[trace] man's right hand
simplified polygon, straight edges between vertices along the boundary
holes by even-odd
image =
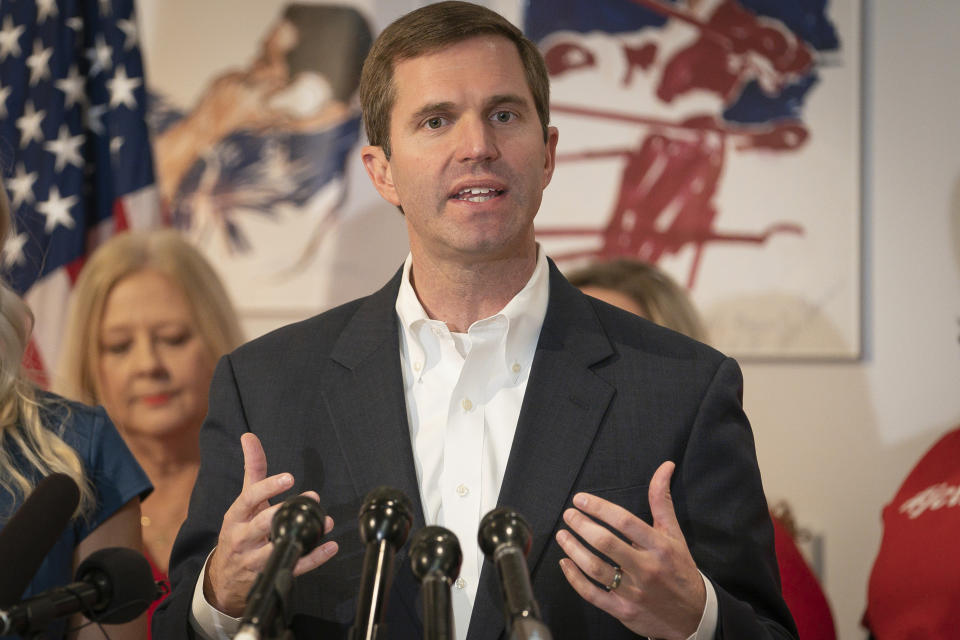
[[[224,515],[217,546],[208,561],[203,589],[206,600],[220,612],[235,617],[241,616],[245,607],[247,595],[257,576],[267,563],[273,550],[269,537],[273,517],[280,504],[270,506],[268,500],[293,487],[294,479],[288,472],[268,477],[266,457],[259,439],[251,432],[240,437],[244,460],[244,478],[242,491]],[[337,542],[328,541],[300,559],[294,569],[294,575],[300,575],[321,565],[337,552]],[[325,534],[333,528],[333,520],[328,516],[325,522]],[[313,491],[302,494],[315,499],[319,498]]]

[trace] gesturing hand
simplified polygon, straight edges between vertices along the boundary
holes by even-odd
[[[587,548],[568,531],[562,530],[555,536],[568,557],[560,561],[562,571],[573,588],[587,601],[612,615],[637,634],[659,638],[684,640],[696,631],[706,603],[706,588],[687,546],[675,514],[669,488],[675,463],[663,463],[652,476],[648,494],[653,520],[653,527],[621,507],[590,494],[580,493],[574,496],[575,509],[567,509],[563,515],[567,525],[594,549],[607,557],[621,569],[619,584],[615,578],[616,568]],[[620,532],[630,543],[624,541],[598,522]],[[588,577],[600,584],[609,585],[607,590],[597,587]]]
[[[268,540],[273,516],[280,505],[270,505],[268,500],[289,489],[295,481],[289,472],[267,477],[266,457],[259,439],[250,432],[241,437],[244,460],[244,479],[241,493],[225,513],[217,546],[208,562],[204,585],[204,596],[221,613],[237,617],[243,613],[246,597],[259,572],[264,568],[273,550],[273,544]],[[299,575],[320,566],[336,553],[338,548],[336,542],[328,541],[301,558],[294,567],[294,575]],[[333,521],[328,515],[324,528],[326,534],[333,526]],[[303,495],[316,499],[318,494],[306,491]]]

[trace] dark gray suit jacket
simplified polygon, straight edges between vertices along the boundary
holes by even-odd
[[[557,562],[564,556],[553,538],[576,491],[588,491],[619,504],[651,522],[646,490],[653,472],[665,459],[677,462],[671,490],[679,522],[698,567],[715,585],[719,602],[718,638],[748,640],[795,637],[794,625],[780,594],[772,531],[755,456],[752,434],[741,404],[742,378],[737,364],[715,350],[579,293],[551,264],[549,303],[498,502],[516,508],[530,523],[535,535],[528,559],[536,597],[556,639],[635,638],[614,618],[583,601],[564,579]],[[354,616],[363,551],[357,532],[357,515],[364,495],[379,484],[401,488],[413,501],[416,513],[413,532],[424,525],[406,413],[399,357],[398,321],[394,309],[400,278],[399,272],[381,291],[250,342],[220,361],[212,384],[209,413],[201,434],[202,462],[187,521],[179,533],[172,556],[173,593],[154,615],[153,632],[157,640],[188,637],[190,601],[199,570],[216,541],[224,512],[241,491],[243,463],[239,435],[251,430],[262,440],[271,473],[292,472],[297,482],[291,494],[314,489],[336,523],[332,537],[340,542],[340,553],[325,565],[297,580],[293,598],[294,626],[298,638],[344,638]],[[421,639],[419,592],[404,548],[399,555],[387,612],[388,639]],[[470,640],[496,640],[505,631],[494,567],[484,563],[469,632]]]

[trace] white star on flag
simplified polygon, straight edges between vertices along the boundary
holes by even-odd
[[[131,109],[136,108],[136,100],[133,94],[133,90],[142,84],[141,78],[129,78],[126,73],[124,67],[117,67],[114,77],[106,83],[111,94],[110,103],[110,107],[116,107],[122,104]]]
[[[11,206],[14,211],[24,202],[30,203],[34,202],[33,186],[37,179],[37,172],[27,173],[22,162],[17,165],[15,176],[7,180],[7,186],[12,194],[12,199]]]
[[[10,268],[14,266],[25,262],[23,253],[23,249],[28,239],[26,233],[16,233],[9,236],[2,250],[3,261],[5,268]]]
[[[12,87],[4,87],[0,84],[0,118],[5,118],[8,113],[6,105],[6,101],[12,91]]]
[[[71,136],[68,125],[64,124],[60,127],[58,136],[56,140],[46,142],[44,145],[46,149],[55,155],[55,171],[60,172],[65,166],[68,163],[82,169],[83,163],[83,159],[79,151],[84,141],[84,135]]]
[[[55,82],[56,87],[65,93],[65,108],[68,109],[75,104],[84,104],[86,99],[85,88],[85,77],[80,75],[76,65],[72,65],[67,76]]]
[[[75,226],[75,222],[68,210],[78,201],[77,195],[72,195],[66,198],[61,197],[58,186],[54,185],[50,189],[48,200],[38,203],[36,210],[46,217],[44,229],[46,233],[51,234],[58,225],[71,229]]]
[[[0,31],[0,61],[2,61],[9,55],[16,57],[20,56],[22,52],[20,47],[19,40],[25,29],[24,25],[14,26],[11,15],[8,14],[4,20],[3,27]]]
[[[121,19],[117,21],[117,27],[123,32],[125,39],[123,47],[125,51],[132,49],[139,44],[137,27],[135,21],[129,20]]]
[[[89,74],[92,76],[104,71],[112,66],[112,48],[106,42],[102,33],[97,33],[95,46],[87,50],[87,56],[91,63]]]
[[[49,17],[58,15],[56,0],[37,0],[37,23],[44,23]]]
[[[40,38],[34,41],[34,50],[32,55],[27,58],[26,64],[30,69],[30,77],[29,84],[32,86],[36,84],[41,80],[50,77],[49,61],[53,52],[53,48],[44,48]]]
[[[21,132],[20,148],[26,148],[31,141],[41,142],[43,138],[41,126],[46,111],[36,111],[32,101],[26,103],[24,110],[24,114],[16,120],[16,125]]]
[[[106,113],[108,109],[106,104],[100,104],[98,105],[91,105],[84,113],[84,121],[85,125],[89,130],[98,135],[102,135],[105,130],[101,117]]]

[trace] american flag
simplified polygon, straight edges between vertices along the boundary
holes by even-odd
[[[146,93],[133,0],[0,0],[0,168],[15,218],[15,227],[2,251],[2,271],[15,290],[24,295],[37,317],[27,364],[41,372],[55,368],[69,292],[88,252],[113,233],[126,229],[156,226],[161,220],[145,117]]]

